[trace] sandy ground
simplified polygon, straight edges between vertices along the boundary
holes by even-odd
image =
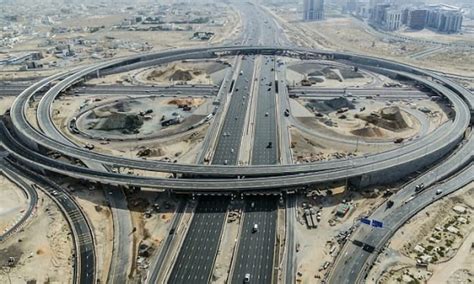
[[[139,141],[110,142],[109,144],[101,144],[96,141],[92,141],[81,136],[75,135],[69,132],[66,128],[66,123],[72,113],[74,113],[84,101],[92,99],[97,96],[81,96],[80,98],[74,97],[64,97],[54,102],[54,108],[60,112],[55,111],[53,118],[56,125],[71,139],[80,145],[84,145],[90,143],[95,146],[94,151],[107,154],[130,158],[137,157],[137,153],[141,150],[148,148],[152,150],[151,155],[144,157],[148,159],[167,160],[173,161],[177,159],[185,163],[193,163],[198,155],[206,132],[209,125],[207,124],[193,130],[189,131],[169,137],[160,139],[154,139]]]
[[[73,246],[70,229],[64,217],[60,212],[55,203],[39,191],[39,200],[37,213],[27,227],[26,227],[13,237],[9,238],[5,243],[0,244],[0,251],[2,267],[0,271],[0,283],[24,283],[28,281],[35,281],[33,283],[72,283],[72,256]],[[8,257],[15,257],[16,261],[16,265],[10,268],[6,267],[5,262],[8,261]]]
[[[285,29],[292,40],[299,45],[321,48],[333,49],[343,51],[345,50],[365,54],[387,58],[391,58],[415,65],[455,73],[464,76],[473,76],[474,74],[472,51],[465,50],[461,48],[449,48],[443,49],[431,56],[424,57],[419,60],[409,58],[408,56],[433,47],[433,46],[412,41],[408,42],[383,36],[356,19],[347,17],[328,18],[327,20],[320,22],[302,22],[300,14],[292,10],[284,9],[274,10]],[[453,40],[454,38],[442,35],[429,35],[428,33],[420,32],[421,36],[427,39],[432,39]],[[470,35],[464,35],[462,36],[456,36],[456,40],[469,40]]]
[[[163,66],[159,66],[155,68],[149,68],[135,74],[134,78],[141,83],[146,84],[166,84],[184,82],[188,84],[219,84],[227,67],[224,65],[215,61],[192,61],[190,62],[174,62]],[[184,78],[183,74],[189,76],[189,78]]]
[[[297,279],[298,283],[320,283],[320,280],[328,270],[321,268],[326,261],[332,263],[337,252],[342,245],[336,239],[337,235],[341,232],[348,230],[353,224],[356,218],[369,212],[378,206],[383,200],[380,195],[380,190],[378,194],[372,193],[373,194],[344,191],[344,185],[331,187],[334,196],[326,196],[325,189],[321,188],[321,191],[316,190],[310,193],[306,196],[299,196],[297,202],[298,209],[297,214],[297,220],[295,229],[297,249]],[[302,207],[303,203],[309,204],[316,211],[320,210],[321,217],[321,221],[316,223],[319,227],[310,229],[306,226]],[[350,205],[350,211],[342,218],[335,216],[336,209],[344,200]],[[366,189],[367,192],[374,191],[374,188]],[[381,190],[382,186],[377,188]]]
[[[150,256],[156,254],[160,246],[166,237],[175,211],[177,206],[177,200],[169,197],[167,193],[160,193],[148,191],[142,191],[128,196],[129,208],[131,212],[133,225],[136,229],[134,233],[134,253],[136,261],[133,266],[135,269],[137,279],[145,277],[150,263]],[[139,245],[144,245],[148,248],[145,253],[139,253]]]
[[[198,123],[207,115],[212,111],[211,100],[200,98],[163,98],[151,96],[150,97],[128,98],[120,98],[110,99],[96,103],[90,103],[86,106],[87,111],[81,115],[77,115],[77,126],[80,131],[94,137],[107,137],[113,139],[147,139],[170,136],[174,134],[178,134],[186,131],[189,127]],[[118,130],[112,129],[108,130],[100,129],[101,122],[110,126],[114,124],[110,117],[114,113],[118,112],[129,115],[136,115],[149,110],[153,112],[147,115],[148,119],[143,119],[143,124],[137,129],[140,132],[136,134],[131,133],[123,134],[122,129]],[[169,119],[173,117],[176,113],[183,119],[182,123],[165,127],[161,126],[161,119]],[[177,105],[188,105],[192,110],[185,111]]]
[[[146,51],[150,48],[154,51],[177,48],[200,46],[206,46],[212,44],[221,44],[230,37],[236,35],[236,28],[242,24],[238,14],[229,5],[220,5],[219,9],[215,12],[212,18],[222,20],[222,26],[212,24],[192,25],[193,30],[189,31],[138,31],[116,30],[111,27],[118,24],[125,18],[131,18],[132,14],[116,13],[105,16],[101,15],[79,16],[63,22],[67,25],[71,24],[75,27],[89,26],[92,20],[95,26],[99,26],[101,22],[106,27],[94,33],[84,32],[73,32],[56,34],[55,40],[67,42],[75,38],[82,38],[86,40],[97,41],[97,47],[103,47],[105,52],[97,52],[94,46],[90,47],[78,45],[73,47],[77,53],[76,57],[64,60],[45,53],[45,58],[42,62],[57,61],[58,67],[24,71],[17,71],[21,65],[3,66],[0,70],[0,79],[14,78],[49,75],[68,68],[76,67],[82,64],[91,64],[99,61],[89,55],[96,53],[106,58],[131,55]],[[30,37],[15,46],[10,52],[18,52],[42,50],[44,51],[52,46],[38,47],[43,40],[36,38]],[[214,36],[208,41],[191,40],[192,34],[197,31],[215,32]],[[44,32],[49,31],[49,27],[38,28]],[[59,26],[65,26],[61,22]]]
[[[407,279],[413,278],[430,283],[468,283],[467,278],[472,282],[473,262],[471,244],[473,240],[474,225],[470,222],[466,224],[455,224],[454,226],[459,229],[463,237],[454,236],[450,233],[438,233],[437,227],[443,228],[445,223],[454,218],[465,217],[468,221],[474,207],[474,182],[452,195],[436,202],[421,211],[399,230],[395,234],[390,241],[389,246],[378,258],[374,267],[367,278],[369,283],[396,283],[396,279],[403,276]],[[444,246],[444,242],[449,239],[454,239],[453,243],[449,246],[444,257],[440,257],[437,263],[429,265],[427,269],[415,268],[415,256],[412,251],[417,244],[427,248],[429,244],[435,247]],[[461,205],[469,210],[464,214],[456,214],[452,208],[457,205]],[[436,234],[441,234],[441,242],[428,241]]]
[[[0,233],[2,233],[12,225],[16,223],[16,220],[22,217],[24,212],[28,207],[28,201],[27,197],[23,191],[3,175],[0,175]]]

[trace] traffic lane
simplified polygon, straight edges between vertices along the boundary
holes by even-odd
[[[384,224],[385,228],[361,227],[363,228],[354,239],[357,239],[379,251],[384,244],[399,227],[404,223],[411,218],[411,216],[436,200],[472,181],[474,174],[474,167],[472,163],[458,175],[451,179],[447,182],[421,192],[418,198],[406,203],[392,211],[382,220]],[[357,246],[353,243],[349,243],[350,251],[346,252],[344,256],[349,256],[344,262],[344,269],[339,273],[335,273],[336,281],[343,281],[343,283],[355,283],[360,274],[365,272],[364,268],[370,256],[377,257],[365,250],[361,246]],[[437,189],[443,189],[447,191],[441,194],[437,194]],[[344,272],[348,273],[347,276]]]
[[[191,224],[171,273],[168,283],[207,283],[212,274],[213,265],[217,252],[220,241],[221,232],[224,225],[227,208],[229,202],[227,198],[215,198],[209,197],[206,199],[200,200],[193,217]]]
[[[242,61],[241,69],[237,78],[234,84],[235,85],[231,96],[229,108],[224,119],[223,127],[220,132],[212,163],[215,164],[222,164],[235,165],[238,161],[238,154],[244,129],[245,117],[249,103],[249,94],[252,75],[253,77],[254,57],[251,56]]]
[[[277,138],[276,97],[274,81],[274,70],[272,71],[274,64],[273,57],[266,56],[264,57],[265,63],[262,67],[262,73],[260,76],[257,103],[257,109],[255,123],[254,143],[252,153],[252,165],[265,165],[276,164],[278,161],[278,147]]]
[[[241,232],[241,236],[232,278],[232,283],[242,283],[245,274],[250,273],[250,282],[261,283],[271,283],[272,278],[274,247],[277,214],[276,213],[276,199],[270,196],[268,199],[256,198],[251,198],[246,201],[246,205],[243,228]],[[258,224],[258,231],[253,233],[253,228],[254,224]],[[254,207],[250,207],[253,201]]]

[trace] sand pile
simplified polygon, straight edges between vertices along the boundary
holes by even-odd
[[[137,131],[143,124],[143,118],[136,114],[112,113],[111,115],[101,120],[91,128],[97,130],[121,130],[125,133],[133,133]]]
[[[174,81],[189,81],[193,79],[193,76],[189,70],[177,70],[170,76],[169,80]]]
[[[179,106],[182,105],[193,106],[197,106],[201,105],[204,101],[204,99],[198,98],[186,98],[184,99],[173,99],[168,102],[168,105],[175,105]]]
[[[194,69],[190,69],[182,68],[174,65],[164,70],[154,70],[147,76],[147,80],[152,80],[159,81],[157,80],[178,81],[189,81],[193,80],[197,76],[203,75],[203,70]]]
[[[383,137],[384,135],[383,130],[377,127],[363,127],[363,128],[352,130],[351,133],[357,136],[366,137]]]
[[[393,106],[391,107],[383,108],[377,113],[372,113],[369,115],[358,117],[370,123],[379,127],[393,131],[398,131],[403,130],[409,127],[409,118],[402,114],[398,106]]]
[[[343,97],[333,99],[329,100],[311,100],[307,103],[307,107],[312,110],[315,111],[323,113],[327,113],[335,111],[342,108],[354,109],[355,108],[354,104],[345,98]]]

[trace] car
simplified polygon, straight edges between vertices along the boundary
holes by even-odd
[[[244,283],[250,283],[250,273],[246,273],[244,277]]]
[[[269,116],[269,113],[267,111],[265,114],[265,117]]]
[[[228,160],[224,160],[224,165],[227,165],[228,164]]]
[[[415,192],[422,191],[420,190],[424,189],[424,183],[421,183],[415,186]]]
[[[438,195],[442,194],[442,190],[441,189],[437,189],[439,190],[436,190],[436,195]]]
[[[252,232],[255,233],[258,231],[258,224],[254,224],[253,229],[252,227]]]

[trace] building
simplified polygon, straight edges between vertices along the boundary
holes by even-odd
[[[463,16],[461,9],[453,6],[442,4],[432,5],[428,6],[428,11],[426,25],[431,28],[439,32],[448,33],[457,33],[461,31]]]
[[[400,27],[402,23],[402,11],[399,9],[393,8],[391,8],[386,10],[384,19],[383,24],[383,28],[386,30],[391,31],[398,30]]]
[[[407,16],[406,25],[411,29],[415,30],[419,30],[424,29],[427,21],[428,14],[428,10],[426,9],[415,9],[413,10],[409,10],[407,14]]]
[[[319,20],[323,20],[324,18],[324,0],[304,0],[303,15],[303,20],[306,21]]]

